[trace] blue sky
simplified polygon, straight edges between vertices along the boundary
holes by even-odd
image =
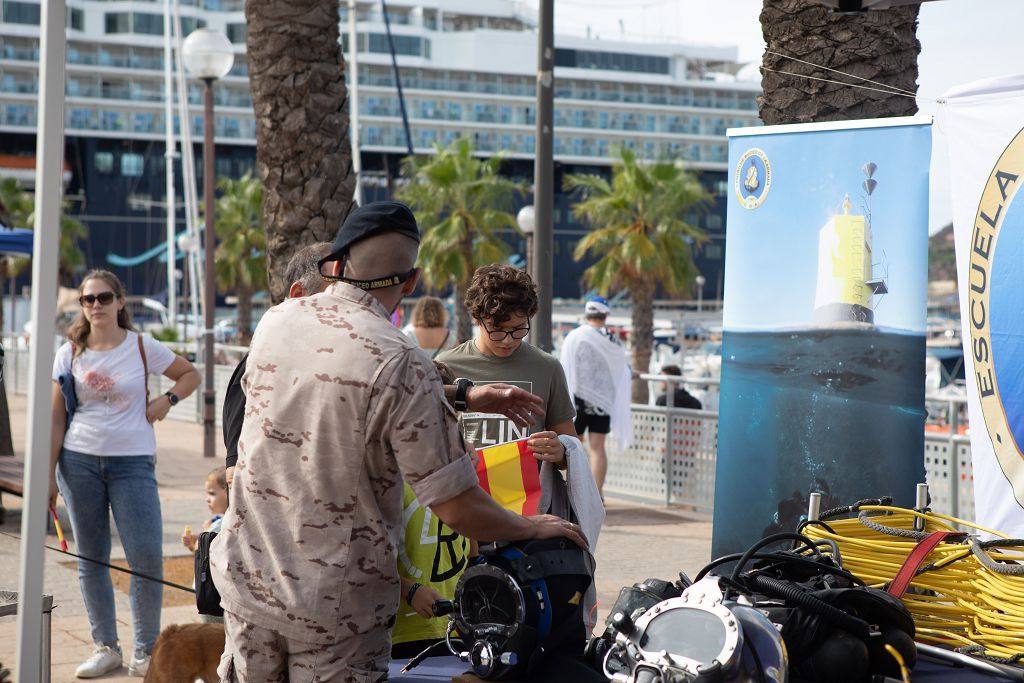
[[[863,164],[872,160],[878,167],[874,177],[879,183],[871,198],[874,274],[886,276],[889,292],[877,303],[875,324],[884,327],[923,332],[925,325],[926,246],[927,206],[925,200],[930,131],[928,126],[894,127],[840,131],[791,133],[735,137],[730,140],[730,168],[746,150],[756,146],[766,153],[772,170],[771,187],[761,206],[751,210],[742,209],[731,187],[728,208],[725,328],[730,329],[774,329],[805,326],[812,322],[817,272],[819,231],[832,215],[839,213],[846,193],[856,208],[862,200]]]
[[[931,215],[928,232],[936,232],[951,221],[948,162],[941,118],[941,106],[936,100],[951,87],[980,79],[1024,71],[1019,59],[1020,27],[1024,25],[1024,0],[935,0],[922,4],[917,35],[922,45],[919,61],[919,107],[922,114],[938,114],[932,168]],[[558,33],[585,35],[588,27],[592,34],[612,39],[643,40],[738,46],[740,60],[758,65],[764,48],[759,21],[763,0],[557,0],[555,22]],[[760,80],[756,67],[746,70],[749,77]]]

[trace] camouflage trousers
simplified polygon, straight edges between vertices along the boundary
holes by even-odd
[[[252,624],[229,612],[225,612],[225,648],[218,671],[222,683],[317,683],[330,681],[340,683],[375,683],[386,680],[390,655],[390,631],[384,629],[344,639],[332,644],[314,644],[286,638],[275,632]]]

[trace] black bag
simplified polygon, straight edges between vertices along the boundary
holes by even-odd
[[[220,595],[214,583],[210,569],[210,547],[217,534],[216,532],[207,531],[199,534],[194,559],[195,590],[196,604],[199,613],[211,616],[223,616],[224,611],[220,604]]]

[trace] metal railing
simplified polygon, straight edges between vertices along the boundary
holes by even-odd
[[[713,512],[717,454],[718,412],[639,404],[632,404],[633,436],[630,448],[621,450],[610,444],[605,491],[612,495],[651,504],[686,507],[704,515]],[[928,397],[927,404],[948,404],[950,431],[925,431],[924,468],[934,510],[966,519],[975,518],[970,438],[960,434],[958,417],[965,402],[964,398]],[[692,389],[702,388],[717,389],[718,380],[696,377],[640,375],[653,389],[659,382],[680,383]],[[673,392],[669,391],[666,398],[671,401]]]
[[[667,406],[632,404],[633,436],[630,448],[621,449],[611,442],[605,490],[612,495],[649,504],[686,507],[703,514],[711,514],[714,506],[718,427],[718,412],[711,410],[694,410],[671,406],[674,392],[668,391]],[[959,417],[965,398],[928,397],[927,403],[948,405],[950,431],[925,431],[924,465],[934,511],[967,519],[975,518],[970,438],[959,433]],[[234,369],[247,347],[216,344],[215,349],[215,372],[216,422],[220,424],[224,392]],[[27,349],[5,337],[5,378],[8,392],[27,394],[29,362]],[[656,395],[660,382],[680,383],[694,391],[702,389],[714,395],[720,382],[713,378],[642,375]],[[171,410],[168,419],[202,423],[201,387]],[[153,376],[150,380],[150,395],[160,395],[172,385],[166,378]],[[195,343],[168,343],[172,349],[184,353],[195,351]],[[197,364],[197,368],[203,377],[203,364]]]

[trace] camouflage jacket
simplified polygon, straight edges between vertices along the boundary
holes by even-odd
[[[222,530],[211,550],[212,573],[225,609],[252,623],[307,643],[330,643],[375,629],[390,627],[400,602],[396,550],[402,517],[403,477],[424,507],[449,499],[478,483],[433,364],[412,341],[391,324],[388,313],[375,297],[339,282],[320,295],[283,302],[266,312],[253,338],[243,384],[247,404],[237,466]]]

